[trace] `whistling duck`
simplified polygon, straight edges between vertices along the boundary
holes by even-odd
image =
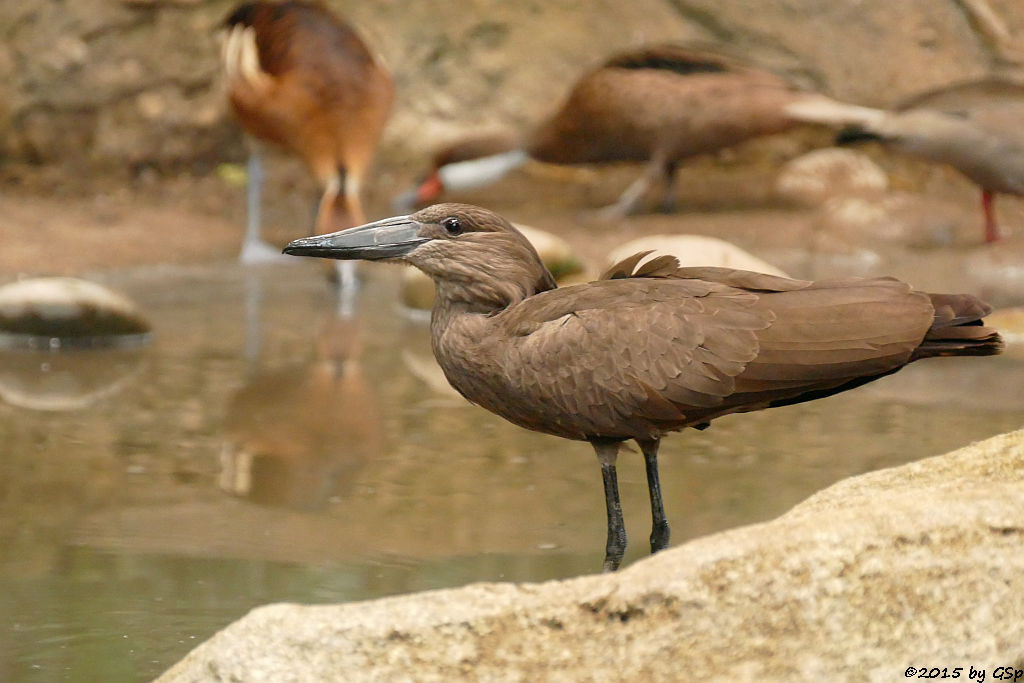
[[[962,83],[928,92],[908,100],[892,111],[850,106],[822,101],[801,105],[808,113],[816,111],[821,122],[831,115],[833,123],[848,126],[837,135],[838,144],[847,144],[864,140],[874,140],[903,153],[930,161],[948,164],[959,171],[981,188],[986,242],[995,242],[1001,237],[994,210],[994,196],[998,193],[1024,196],[1024,85],[995,79]]]
[[[422,205],[436,200],[444,190],[458,191],[478,187],[523,164],[529,158],[556,164],[584,164],[629,161],[645,162],[647,166],[642,176],[623,192],[617,203],[606,210],[612,216],[636,211],[643,196],[658,183],[664,187],[666,209],[673,203],[672,182],[678,162],[689,157],[723,149],[759,136],[782,132],[801,123],[815,122],[811,116],[793,116],[788,109],[794,103],[823,98],[817,94],[802,92],[780,76],[716,53],[673,45],[654,45],[619,54],[579,78],[558,111],[535,128],[519,143],[509,138],[469,138],[446,147],[435,158],[426,179],[417,189],[396,199],[396,206]],[[484,151],[491,155],[479,158]]]
[[[279,2],[251,2],[240,5],[225,19],[226,34],[221,48],[230,105],[242,127],[254,138],[279,145],[303,158],[322,190],[314,232],[323,233],[366,222],[359,194],[393,100],[393,86],[388,70],[351,28],[321,3],[291,0]],[[259,260],[276,251],[259,241],[262,169],[258,153],[251,153],[249,163],[248,221],[242,260]]]
[[[681,268],[673,257],[662,256],[638,267],[643,252],[619,262],[595,282],[558,288],[527,240],[507,220],[485,209],[461,204],[439,204],[417,212],[329,235],[293,240],[285,253],[341,259],[389,260],[411,264],[434,278],[437,294],[431,318],[432,349],[449,382],[467,399],[524,428],[593,444],[604,480],[608,526],[604,570],[616,570],[627,546],[614,464],[622,441],[636,440],[645,458],[653,518],[651,552],[666,548],[670,535],[662,504],[656,458],[661,437],[686,427],[703,428],[720,416],[803,402],[850,389],[896,371],[914,360],[938,356],[991,355],[1002,351],[999,333],[980,324],[991,308],[971,295],[927,294],[891,278],[811,282],[724,268]]]

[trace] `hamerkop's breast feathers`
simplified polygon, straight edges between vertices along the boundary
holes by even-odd
[[[891,278],[804,281],[720,268],[682,268],[673,257],[660,257],[641,265],[642,253],[616,264],[597,282],[555,289],[536,253],[507,220],[476,207],[442,203],[419,212],[338,233],[294,241],[287,251],[301,255],[400,260],[431,274],[438,288],[430,327],[435,355],[451,384],[468,399],[525,428],[592,443],[602,465],[609,524],[605,569],[617,568],[626,544],[615,471],[619,442],[635,438],[645,456],[653,515],[652,550],[663,548],[669,540],[655,464],[659,440],[667,431],[703,426],[719,416],[806,401],[849,389],[893,372],[919,358],[944,355],[991,355],[1003,348],[998,333],[980,324],[989,307],[971,295],[931,295]]]

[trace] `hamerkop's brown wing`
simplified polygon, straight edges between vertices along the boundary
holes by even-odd
[[[677,268],[671,260],[656,259],[628,279],[613,279],[542,293],[495,317],[488,345],[496,350],[491,359],[512,386],[460,377],[471,399],[523,426],[572,438],[657,438],[665,431],[700,424],[716,416],[820,397],[893,371],[909,362],[934,321],[930,297],[892,279],[850,280],[814,283],[717,268]]]

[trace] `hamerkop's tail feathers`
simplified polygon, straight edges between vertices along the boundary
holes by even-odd
[[[992,312],[991,306],[970,294],[938,294],[926,293],[934,309],[934,321],[921,344],[914,352],[911,360],[940,356],[973,356],[996,355],[1002,352],[1005,344],[996,330],[983,325],[983,317]],[[663,255],[641,263],[652,251],[642,251],[611,265],[598,279],[605,280],[632,278],[693,278],[706,279],[754,291],[775,292],[796,290],[809,286],[809,282],[770,275],[715,267],[681,267],[675,256]]]
[[[969,294],[936,294],[928,293],[935,311],[935,321],[914,354],[913,359],[941,356],[977,356],[996,355],[1002,352],[1004,345],[1003,339],[996,330],[984,326],[982,318],[991,312],[991,306]]]
[[[970,324],[975,325],[982,325],[982,318],[993,312],[991,306],[972,295],[966,294],[938,294],[928,293],[935,311],[935,328],[950,327]]]

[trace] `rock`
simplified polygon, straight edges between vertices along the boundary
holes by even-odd
[[[900,192],[878,197],[852,196],[835,197],[826,201],[821,208],[819,223],[822,230],[844,236],[857,243],[887,243],[919,248],[938,248],[960,245],[976,244],[980,240],[976,217],[961,205],[938,198]]]
[[[70,277],[24,279],[0,287],[0,347],[17,348],[58,349],[62,347],[84,347],[137,345],[148,341],[150,326],[133,302],[124,296],[98,284]]]
[[[823,3],[816,0],[771,0],[752,12],[746,3],[711,0],[686,0],[685,14],[714,28],[746,54],[766,62],[780,61],[779,52],[788,58],[779,64],[791,69],[794,60],[820,89],[839,99],[872,106],[888,106],[912,94],[985,73],[990,56],[966,12],[957,4],[931,0],[905,0],[896,7],[886,0],[861,0],[855,3]],[[1011,22],[1024,16],[1024,8],[1018,3],[1004,3],[999,15]],[[800,28],[814,25],[816,30]]]
[[[729,242],[713,237],[694,235],[680,235],[658,234],[638,238],[618,247],[610,254],[607,265],[611,265],[629,256],[642,251],[653,251],[642,262],[663,254],[675,256],[682,266],[716,266],[789,277],[785,272]]]
[[[516,228],[530,241],[544,264],[557,280],[583,271],[583,267],[569,243],[564,239],[549,232],[521,224],[515,224]]]
[[[551,233],[528,226],[516,224],[516,228],[529,240],[536,250],[542,261],[558,282],[562,282],[583,272],[583,266],[566,240]],[[434,298],[434,288],[432,280],[416,268],[405,268],[400,289],[400,297],[403,304],[412,309],[431,309]]]
[[[889,187],[887,174],[867,156],[853,150],[840,148],[826,148],[813,151],[791,160],[782,167],[776,179],[775,192],[780,198],[796,203],[814,206],[838,196],[867,196],[880,197]]]
[[[353,604],[307,606],[282,604],[260,607],[202,644],[157,680],[163,683],[246,680],[340,681],[345,680],[720,680],[726,671],[730,680],[903,680],[909,667],[977,667],[1020,666],[1024,628],[1024,559],[1019,550],[1024,531],[1024,432],[1018,431],[912,464],[847,479],[815,495],[776,520],[699,539],[641,561],[617,573],[536,584],[482,584]]]

